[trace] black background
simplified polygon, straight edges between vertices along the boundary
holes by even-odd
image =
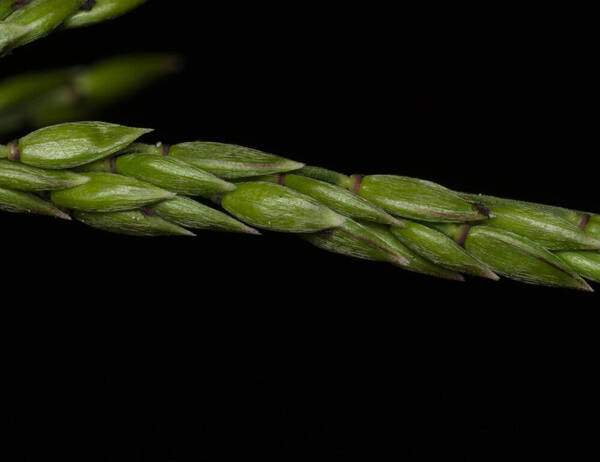
[[[22,460],[46,460],[50,454],[87,460],[218,460],[234,451],[292,459],[322,455],[344,459],[362,449],[372,455],[387,448],[403,460],[426,460],[441,454],[445,460],[508,460],[597,450],[597,300],[593,294],[469,278],[465,283],[442,281],[377,264],[325,253],[291,236],[266,233],[263,237],[202,233],[196,238],[143,239],[109,235],[78,224],[39,217],[2,214],[2,294],[6,344],[3,371],[11,433]],[[185,71],[102,115],[103,120],[157,129],[145,139],[170,143],[200,139],[237,143],[348,173],[395,173],[429,179],[453,188],[597,211],[597,107],[592,99],[598,85],[595,44],[581,17],[561,11],[477,11],[424,4],[417,10],[389,5],[326,7],[321,1],[247,6],[229,2],[187,10],[193,2],[154,1],[118,20],[82,30],[61,32],[16,51],[2,62],[1,74],[86,62],[121,52],[170,51],[185,56]]]

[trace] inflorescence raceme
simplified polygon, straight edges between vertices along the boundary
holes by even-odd
[[[45,127],[0,147],[0,210],[21,213],[37,213],[65,219],[73,218],[93,227],[117,233],[141,236],[180,235],[193,236],[196,229],[261,234],[256,229],[294,233],[315,246],[334,252],[359,258],[388,262],[405,269],[452,280],[463,280],[463,273],[496,280],[500,275],[528,283],[592,291],[584,279],[600,282],[600,215],[538,204],[456,192],[429,181],[394,175],[345,175],[248,148],[213,142],[189,142],[172,145],[139,143],[138,138],[151,130],[100,122],[75,122]],[[219,204],[224,212],[208,205],[209,201]]]

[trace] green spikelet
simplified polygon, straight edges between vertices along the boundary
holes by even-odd
[[[0,159],[0,187],[29,192],[40,191],[47,191],[65,189],[79,185],[87,182],[89,178],[70,171],[60,171],[46,170],[28,166],[18,163]]]
[[[280,185],[264,182],[248,182],[238,184],[236,190],[223,195],[221,204],[226,210],[237,218],[253,226],[274,231],[300,233],[313,232],[338,226],[343,222],[344,218],[310,197]]]
[[[226,232],[233,232],[253,234],[260,234],[257,230],[219,211],[201,203],[185,197],[175,197],[175,198],[163,201],[150,207],[153,211],[161,217],[171,222],[187,228]]]
[[[421,224],[409,221],[405,221],[405,227],[402,228],[393,226],[390,228],[393,235],[414,252],[431,261],[439,265],[457,272],[470,274],[495,280],[500,278],[494,273],[483,263],[468,253],[453,240],[444,234],[438,231]]]
[[[314,198],[333,210],[345,216],[358,220],[372,221],[384,224],[392,224],[398,226],[403,226],[402,222],[364,199],[343,188],[329,183],[304,176],[287,173],[271,176],[261,177],[260,180],[278,183]]]
[[[12,24],[0,23],[0,55],[8,50],[17,43],[21,40],[28,34],[30,29],[28,27]]]
[[[543,206],[522,202],[496,198],[489,196],[461,194],[472,200],[477,200],[489,208],[491,218],[485,222],[486,225],[510,231],[536,241],[544,247],[553,250],[594,249],[600,249],[600,239],[594,237],[592,232],[582,230],[580,226],[582,216],[566,210],[562,212],[557,208]]]
[[[352,188],[352,181],[350,177],[346,175],[330,170],[324,168],[313,166],[305,166],[293,172],[297,174],[326,182],[348,189]]]
[[[222,178],[229,179],[236,179],[285,172],[295,170],[303,166],[301,163],[249,148],[227,144],[211,142],[188,142],[171,146],[169,150],[168,155],[182,160]]]
[[[585,278],[592,281],[600,282],[600,253],[592,251],[562,251],[555,254],[578,273]]]
[[[388,245],[407,260],[407,264],[403,266],[407,270],[446,279],[460,281],[464,280],[463,276],[457,272],[446,269],[422,257],[408,248],[392,234],[387,226],[368,222],[361,223],[368,229],[375,234]]]
[[[194,166],[174,158],[163,157],[152,154],[135,153],[102,160],[83,166],[77,170],[82,171],[101,171],[112,172],[136,178],[182,195],[210,197],[216,194],[220,194],[235,190],[235,185],[227,182]]]
[[[70,216],[59,209],[55,205],[40,198],[30,193],[12,190],[0,187],[0,210],[15,213],[28,213],[45,215],[63,219],[70,220]]]
[[[137,236],[195,236],[193,233],[177,225],[163,219],[157,216],[149,215],[139,210],[131,210],[118,212],[96,213],[76,211],[72,214],[77,220],[95,228],[115,233]]]
[[[462,244],[469,253],[480,260],[497,273],[522,282],[552,286],[573,288],[588,291],[593,291],[586,282],[576,274],[574,270],[555,255],[531,240],[508,231],[487,226],[453,225],[439,225],[438,229],[446,233]]]
[[[51,201],[62,207],[75,210],[94,212],[107,212],[128,210],[159,202],[168,199],[173,198],[175,194],[136,179],[116,174],[102,173],[90,173],[84,176],[90,178],[88,182],[70,189],[51,192]]]
[[[345,219],[343,223],[339,226],[322,232],[302,234],[302,238],[314,245],[325,250],[336,253],[362,259],[386,262],[402,266],[408,265],[408,260],[391,246],[383,240],[375,233],[363,225],[356,222],[350,219]]]
[[[76,122],[54,125],[37,130],[19,139],[17,143],[11,145],[10,154],[12,159],[31,166],[50,169],[63,169],[76,167],[108,156],[122,149],[144,134],[152,131],[148,129],[129,127],[102,122]]]
[[[435,183],[428,181],[406,177],[387,175],[372,175],[363,177],[354,175],[352,189],[359,195],[392,214],[402,217],[431,222],[460,222],[481,220],[487,218],[485,211],[471,203],[461,198],[453,192]]]

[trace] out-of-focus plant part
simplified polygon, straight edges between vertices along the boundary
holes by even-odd
[[[86,0],[31,0],[29,1],[15,1],[10,5],[4,7],[6,17],[3,21],[7,24],[25,27],[28,29],[27,33],[5,45],[0,51],[5,54],[12,49],[25,45],[42,37],[49,34],[59,26],[69,17],[86,4]]]
[[[0,40],[0,56],[8,54],[14,49],[27,44],[45,36],[60,28],[73,28],[85,26],[116,18],[143,4],[147,0],[0,0],[0,37],[4,36],[4,40]],[[7,35],[8,27],[21,27],[25,33]]]
[[[87,3],[94,4],[90,9],[83,8],[65,21],[65,26],[69,28],[74,28],[86,26],[113,19],[122,15],[145,3],[148,0],[93,0]]]
[[[181,67],[182,60],[177,56],[169,54],[136,54],[108,58],[86,67],[73,67],[43,71],[13,76],[0,81],[0,135],[5,135],[23,128],[37,128],[51,124],[92,118],[106,107],[122,101],[147,87],[161,78],[178,71]]]

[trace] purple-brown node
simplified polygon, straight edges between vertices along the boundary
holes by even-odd
[[[80,10],[87,11],[89,11],[96,5],[97,1],[98,0],[86,0],[80,8]]]
[[[21,8],[29,3],[30,3],[31,0],[16,0],[12,5],[12,9],[16,10],[20,8]]]
[[[358,194],[362,180],[365,176],[358,174],[352,174],[350,177],[350,182],[349,187],[348,187],[350,191],[356,194]]]
[[[591,215],[587,214],[583,214],[581,217],[577,226],[582,230],[584,230],[588,223],[591,218]]]
[[[461,227],[461,228],[459,233],[456,239],[457,244],[461,246],[462,247],[464,247],[465,242],[469,232],[471,228],[471,226],[472,225],[466,224]]]
[[[140,210],[144,215],[149,216],[156,216],[157,214],[157,212],[151,208],[147,207],[141,207]]]
[[[490,215],[490,209],[487,207],[479,203],[473,203],[474,208],[481,214],[486,217],[489,217]]]
[[[19,162],[20,160],[20,153],[18,144],[18,140],[14,140],[8,144],[9,150],[8,156],[8,160],[14,161],[15,162]]]

